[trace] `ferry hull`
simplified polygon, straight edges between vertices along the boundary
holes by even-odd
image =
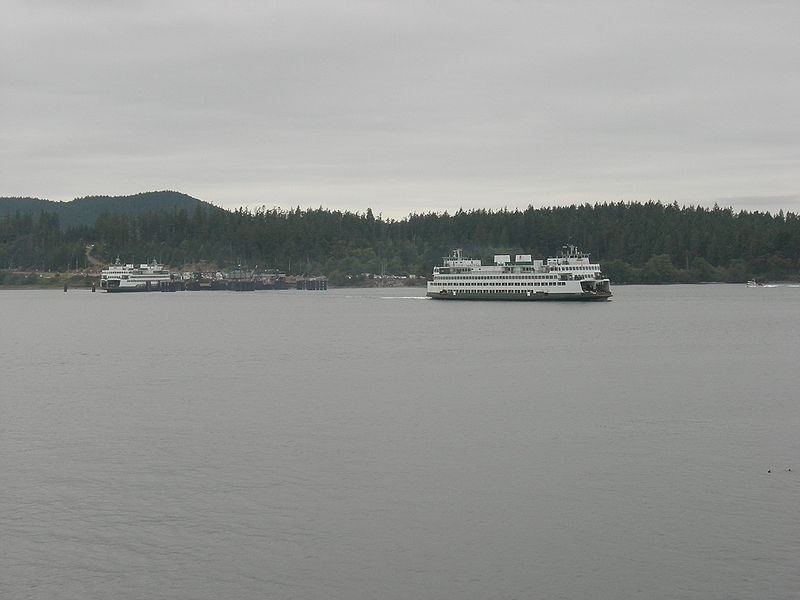
[[[170,282],[165,281],[161,282],[157,281],[147,282],[142,284],[122,286],[115,280],[111,280],[109,281],[101,281],[101,289],[102,289],[110,293],[145,292],[159,292],[163,285]]]
[[[156,292],[161,291],[159,286],[157,285],[150,288],[139,287],[135,288],[105,288],[105,291],[112,293],[120,293],[143,292]]]
[[[607,300],[612,297],[612,294],[603,292],[582,294],[531,293],[507,294],[491,294],[453,293],[449,292],[445,294],[428,292],[427,296],[432,299],[441,300],[477,300],[484,301],[488,300],[511,301],[600,301]]]

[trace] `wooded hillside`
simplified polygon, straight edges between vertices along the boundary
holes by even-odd
[[[94,224],[95,220],[104,212],[110,212],[122,214],[137,214],[144,211],[173,210],[185,209],[191,215],[197,206],[204,206],[209,209],[214,209],[212,205],[182,193],[171,191],[155,191],[126,196],[89,196],[66,202],[58,202],[36,198],[22,197],[0,197],[0,217],[17,213],[30,213],[37,216],[42,211],[58,215],[62,228]]]
[[[797,279],[800,272],[800,216],[790,213],[735,212],[727,208],[682,207],[650,201],[646,203],[616,203],[492,211],[460,211],[455,214],[414,214],[402,220],[385,220],[368,210],[363,214],[322,209],[296,210],[267,209],[227,211],[201,204],[191,213],[185,209],[146,210],[137,214],[103,213],[90,225],[62,227],[58,215],[49,212],[9,214],[0,219],[0,268],[58,270],[85,266],[85,245],[95,243],[94,255],[111,262],[118,254],[123,260],[141,262],[154,257],[176,269],[205,260],[221,267],[239,264],[281,269],[291,273],[326,274],[335,282],[364,273],[429,275],[433,266],[458,246],[467,255],[489,261],[494,253],[531,253],[540,259],[551,255],[564,245],[572,242],[601,262],[606,274],[616,283],[652,283],[718,281],[744,281],[751,277],[774,280]]]

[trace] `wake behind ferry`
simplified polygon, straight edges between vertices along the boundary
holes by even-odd
[[[159,291],[163,285],[170,282],[172,278],[169,272],[154,259],[150,264],[141,264],[137,267],[133,264],[122,264],[118,257],[113,265],[101,271],[100,288],[110,292],[147,291]]]
[[[589,255],[581,252],[573,245],[565,246],[557,256],[545,260],[533,260],[529,254],[517,254],[513,263],[510,255],[495,255],[493,265],[482,265],[481,261],[465,258],[461,249],[454,250],[451,256],[443,258],[443,266],[435,267],[432,280],[427,283],[427,296],[434,299],[481,300],[605,300],[611,297],[609,280],[602,277],[599,264],[590,262]]]

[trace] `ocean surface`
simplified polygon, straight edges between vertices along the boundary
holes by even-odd
[[[421,289],[110,294],[80,290],[0,290],[0,597],[11,599],[476,599],[796,599],[800,587],[800,287],[747,288],[743,285],[615,286],[613,301],[602,303],[445,302],[426,300]]]

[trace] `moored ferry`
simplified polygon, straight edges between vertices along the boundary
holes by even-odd
[[[101,271],[100,288],[110,292],[145,291],[158,291],[172,280],[170,273],[154,259],[150,264],[141,264],[137,267],[133,264],[122,264],[117,257],[115,263]]]
[[[557,255],[546,260],[533,260],[529,254],[517,254],[513,262],[510,255],[495,255],[493,265],[482,265],[481,261],[465,258],[461,249],[454,250],[452,255],[443,259],[443,265],[434,268],[432,280],[427,283],[427,297],[437,299],[480,300],[606,300],[612,296],[608,279],[603,277],[599,264],[590,262],[589,255],[579,251],[575,246],[566,246]]]

